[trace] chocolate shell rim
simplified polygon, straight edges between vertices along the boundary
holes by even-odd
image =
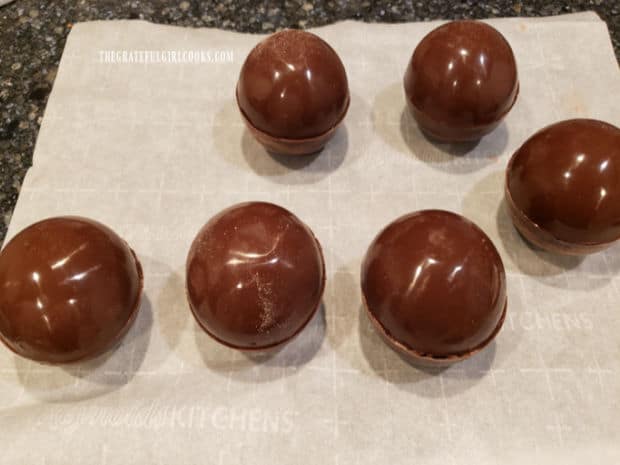
[[[205,333],[219,343],[229,348],[249,353],[254,353],[267,352],[283,346],[298,336],[314,317],[321,306],[323,302],[323,296],[326,284],[326,270],[324,257],[321,245],[314,233],[307,225],[306,227],[310,232],[318,248],[321,265],[322,279],[318,302],[312,312],[310,312],[309,316],[292,335],[280,341],[264,346],[255,346],[249,347],[232,344],[214,335],[201,321],[198,317],[190,298],[187,284],[189,280],[185,279],[185,295],[194,319]],[[243,202],[237,205],[250,202]]]
[[[597,249],[604,248],[620,240],[620,234],[615,238],[609,241],[594,241],[570,242],[559,238],[549,231],[543,228],[526,215],[520,207],[515,203],[510,191],[509,184],[509,175],[516,158],[520,151],[523,143],[511,157],[505,169],[504,182],[504,194],[510,210],[518,215],[522,221],[529,224],[540,236],[545,238],[545,240],[556,243],[560,247],[567,250],[562,253],[574,255],[583,255],[583,253],[570,253],[569,249],[577,247],[590,248]],[[537,134],[556,124],[576,120],[582,120],[593,121],[599,123],[603,122],[598,120],[589,118],[572,118],[574,119],[564,120],[546,126],[535,133],[527,139],[524,143],[525,144],[533,137]]]
[[[462,361],[476,354],[481,351],[493,341],[503,326],[507,311],[507,295],[504,299],[504,303],[502,313],[499,320],[492,333],[481,343],[477,346],[465,352],[442,356],[438,356],[421,352],[410,347],[393,337],[379,321],[372,312],[369,307],[365,296],[362,289],[362,297],[367,316],[383,339],[394,349],[398,352],[408,357],[414,363],[420,364],[422,366],[445,366]]]
[[[465,132],[476,132],[480,133],[480,137],[456,139],[452,138],[447,138],[434,132],[429,130],[416,121],[422,130],[433,138],[440,142],[466,142],[480,139],[487,134],[491,132],[495,129],[495,126],[499,124],[513,108],[518,98],[520,91],[520,82],[517,75],[516,82],[516,88],[513,99],[508,108],[494,120],[487,123],[483,123],[478,125],[460,126],[458,130]],[[420,109],[406,96],[407,103],[414,110],[422,114],[427,118],[442,126],[448,126],[446,122],[441,122],[431,117],[424,111]],[[490,127],[492,128],[489,130],[485,130]]]
[[[350,93],[347,87],[346,103],[341,115],[336,122],[328,129],[320,134],[309,137],[301,138],[290,138],[275,136],[256,127],[251,121],[245,113],[240,104],[238,94],[238,83],[235,89],[235,97],[237,104],[237,106],[246,124],[254,131],[261,134],[277,143],[290,144],[300,144],[298,145],[321,141],[321,139],[327,139],[340,125],[343,121],[348,111],[350,104]]]
[[[94,359],[108,352],[118,344],[129,331],[136,319],[143,299],[144,279],[143,268],[135,252],[124,239],[119,237],[128,248],[132,255],[137,269],[139,281],[138,284],[138,296],[135,304],[126,322],[117,335],[99,350],[91,354],[87,354],[83,356],[57,362],[27,357],[19,353],[7,343],[2,334],[0,332],[0,342],[16,355],[40,364],[55,366],[76,364],[85,361]],[[48,220],[62,218],[93,221],[102,224],[95,220],[79,216],[54,216],[38,221],[27,227],[30,227]],[[18,233],[9,243],[20,234]]]

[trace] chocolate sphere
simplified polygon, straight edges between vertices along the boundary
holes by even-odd
[[[26,358],[49,363],[67,363],[98,356],[113,346],[129,329],[138,311],[143,282],[141,266],[132,250],[117,234],[104,225],[89,219],[77,217],[55,217],[33,224],[16,235],[0,253],[0,339],[14,352]]]
[[[346,72],[336,52],[324,41],[312,33],[296,30],[285,30],[269,36],[258,44],[249,54],[242,67],[236,90],[237,102],[247,126],[261,144],[272,152],[295,155],[317,152],[323,147],[345,115],[349,104],[349,96]]]
[[[391,346],[414,361],[424,364],[447,364],[463,359],[480,350],[494,338],[503,323],[506,307],[506,286],[504,269],[500,256],[491,241],[482,230],[465,218],[454,213],[438,210],[426,210],[405,215],[394,221],[379,233],[370,246],[363,262],[361,277],[362,291],[368,315],[380,333]]]
[[[404,85],[408,107],[423,132],[435,139],[447,142],[459,142],[477,140],[494,129],[511,108],[516,100],[519,88],[516,63],[511,47],[504,37],[493,27],[478,21],[454,21],[438,27],[425,36],[416,48],[408,65],[404,78]]]
[[[524,237],[537,246],[552,252],[575,255],[591,253],[601,250],[620,238],[620,129],[605,122],[588,119],[573,119],[551,125],[541,130],[528,139],[515,153],[509,163],[506,174],[506,199],[514,224]]]
[[[287,342],[301,331],[318,309],[323,293],[325,281],[324,263],[320,245],[310,229],[289,211],[276,205],[262,202],[251,202],[232,206],[210,219],[197,235],[188,254],[186,266],[187,294],[191,309],[197,321],[207,333],[220,342],[230,347],[245,350],[263,350],[272,348]]]

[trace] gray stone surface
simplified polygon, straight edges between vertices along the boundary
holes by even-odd
[[[546,16],[594,9],[607,22],[613,41],[616,55],[620,57],[620,4],[615,0],[530,1],[518,2],[505,0],[480,2],[468,0],[459,2],[431,0],[423,1],[397,0],[388,2],[351,0],[318,2],[290,1],[242,1],[154,0],[150,1],[104,0],[18,0],[0,8],[0,241],[4,238],[23,178],[32,160],[33,149],[47,99],[53,83],[66,38],[74,23],[88,20],[140,18],[153,22],[193,27],[218,27],[231,30],[251,32],[269,32],[286,27],[313,27],[344,19],[356,19],[373,22],[393,22],[467,18],[483,18],[505,16]]]

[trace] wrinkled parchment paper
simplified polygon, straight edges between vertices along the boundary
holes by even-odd
[[[244,129],[234,101],[234,87],[243,58],[261,37],[215,30],[186,29],[126,21],[79,23],[70,34],[43,121],[34,156],[10,226],[9,237],[36,220],[59,214],[86,215],[110,225],[133,246],[145,269],[145,297],[136,323],[116,351],[95,361],[64,368],[39,365],[0,350],[0,464],[324,464],[328,465],[363,464],[616,464],[620,462],[620,247],[582,259],[558,257],[530,249],[511,228],[502,194],[503,172],[510,154],[534,131],[557,120],[584,115],[620,124],[620,75],[605,24],[592,14],[535,20],[517,19],[489,21],[510,40],[518,61],[521,89],[517,103],[500,127],[474,147],[434,145],[422,137],[405,112],[401,78],[414,45],[438,23],[384,25],[344,22],[315,30],[338,51],[348,71],[352,101],[343,127],[320,156],[290,160],[269,157]],[[408,365],[383,344],[362,314],[358,275],[361,259],[372,238],[383,226],[405,212],[425,208],[442,208],[462,213],[479,224],[498,246],[508,272],[508,318],[496,341],[478,356],[443,371],[422,371]],[[209,217],[234,202],[265,199],[288,207],[310,225],[323,245],[329,274],[322,310],[297,339],[271,358],[253,358],[217,345],[195,325],[184,296],[184,260],[194,234]],[[202,50],[229,60],[179,64],[105,63],[101,50]]]

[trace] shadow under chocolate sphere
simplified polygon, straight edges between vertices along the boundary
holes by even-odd
[[[343,163],[347,152],[348,144],[348,131],[345,122],[336,129],[332,139],[330,139],[322,150],[313,154],[296,156],[278,154],[267,151],[252,135],[249,130],[245,129],[242,138],[242,153],[249,167],[258,175],[268,177],[276,182],[290,184],[293,178],[286,176],[290,171],[304,170],[304,176],[298,176],[294,177],[298,184],[314,183],[335,170]]]
[[[402,390],[424,397],[439,398],[443,396],[451,397],[471,388],[489,373],[495,357],[495,341],[491,341],[488,346],[480,352],[465,360],[446,367],[427,367],[416,365],[402,355],[391,349],[377,332],[370,321],[363,305],[359,309],[359,338],[362,352],[375,374]],[[443,387],[434,379],[442,376],[457,380],[459,382],[451,383],[449,387]]]
[[[576,267],[581,263],[582,258],[578,257],[560,256],[552,254],[533,248],[521,238],[514,226],[508,212],[504,196],[504,186],[505,170],[491,172],[473,185],[471,189],[462,198],[462,210],[464,215],[481,227],[494,242],[500,251],[508,255],[510,260],[503,264],[509,270],[524,272],[529,275],[546,276],[555,275]]]
[[[310,184],[318,182],[340,167],[344,162],[346,157],[350,156],[347,123],[346,115],[332,137],[321,151],[310,155],[290,156],[270,153],[257,141],[246,127],[235,101],[231,100],[224,104],[215,116],[212,135],[215,148],[218,155],[238,168],[245,170],[249,167],[252,172],[277,184],[289,185],[300,184]],[[361,100],[352,95],[351,99],[350,110],[360,106]]]
[[[377,95],[373,105],[372,114],[373,125],[376,131],[388,145],[400,152],[412,155],[434,168],[456,174],[466,174],[480,169],[495,162],[508,145],[508,132],[505,122],[502,121],[494,131],[477,141],[461,143],[444,143],[433,140],[422,132],[407,107],[402,83],[398,82],[387,87]]]
[[[15,366],[19,380],[27,392],[40,400],[47,402],[60,402],[85,400],[101,396],[118,389],[127,384],[139,370],[145,357],[149,343],[151,330],[153,323],[152,307],[148,297],[144,293],[136,319],[126,335],[116,345],[98,357],[88,360],[65,365],[45,365],[15,355]]]
[[[587,289],[604,285],[612,274],[619,270],[620,262],[608,259],[612,254],[605,256],[601,253],[585,256],[569,256],[550,253],[536,247],[525,240],[516,229],[510,216],[504,193],[505,170],[498,170],[486,175],[473,185],[462,198],[462,213],[484,230],[495,244],[502,257],[507,272],[520,273],[539,278],[547,285],[562,288],[580,288]],[[579,279],[580,276],[594,276],[595,279]]]
[[[195,324],[195,340],[197,348],[204,363],[210,370],[225,377],[230,377],[236,381],[251,383],[269,382],[290,375],[298,368],[309,362],[322,346],[326,332],[325,308],[323,302],[313,317],[297,336],[285,344],[272,350],[264,352],[245,352],[230,348],[216,341]]]
[[[523,273],[536,276],[547,276],[564,272],[578,267],[584,260],[585,256],[573,256],[554,254],[541,249],[527,241],[518,231],[512,223],[505,198],[502,193],[502,199],[497,210],[496,218],[499,235],[503,243],[505,249],[509,254],[512,260]]]
[[[400,127],[402,136],[410,150],[417,158],[435,168],[455,174],[466,174],[480,169],[497,161],[502,153],[506,148],[508,140],[508,133],[506,125],[503,121],[489,134],[478,140],[458,143],[447,143],[435,140],[422,131],[415,121],[407,107],[402,109]]]
[[[499,234],[505,250],[520,271],[530,276],[547,277],[571,272],[572,279],[568,280],[563,279],[545,280],[545,283],[556,287],[586,290],[604,286],[616,273],[620,272],[620,261],[612,260],[606,260],[604,251],[589,255],[575,256],[555,254],[544,250],[531,243],[521,235],[512,223],[505,198],[503,198],[497,210],[496,218]],[[511,227],[499,227],[499,225],[509,223]],[[580,276],[584,279],[574,279]]]

